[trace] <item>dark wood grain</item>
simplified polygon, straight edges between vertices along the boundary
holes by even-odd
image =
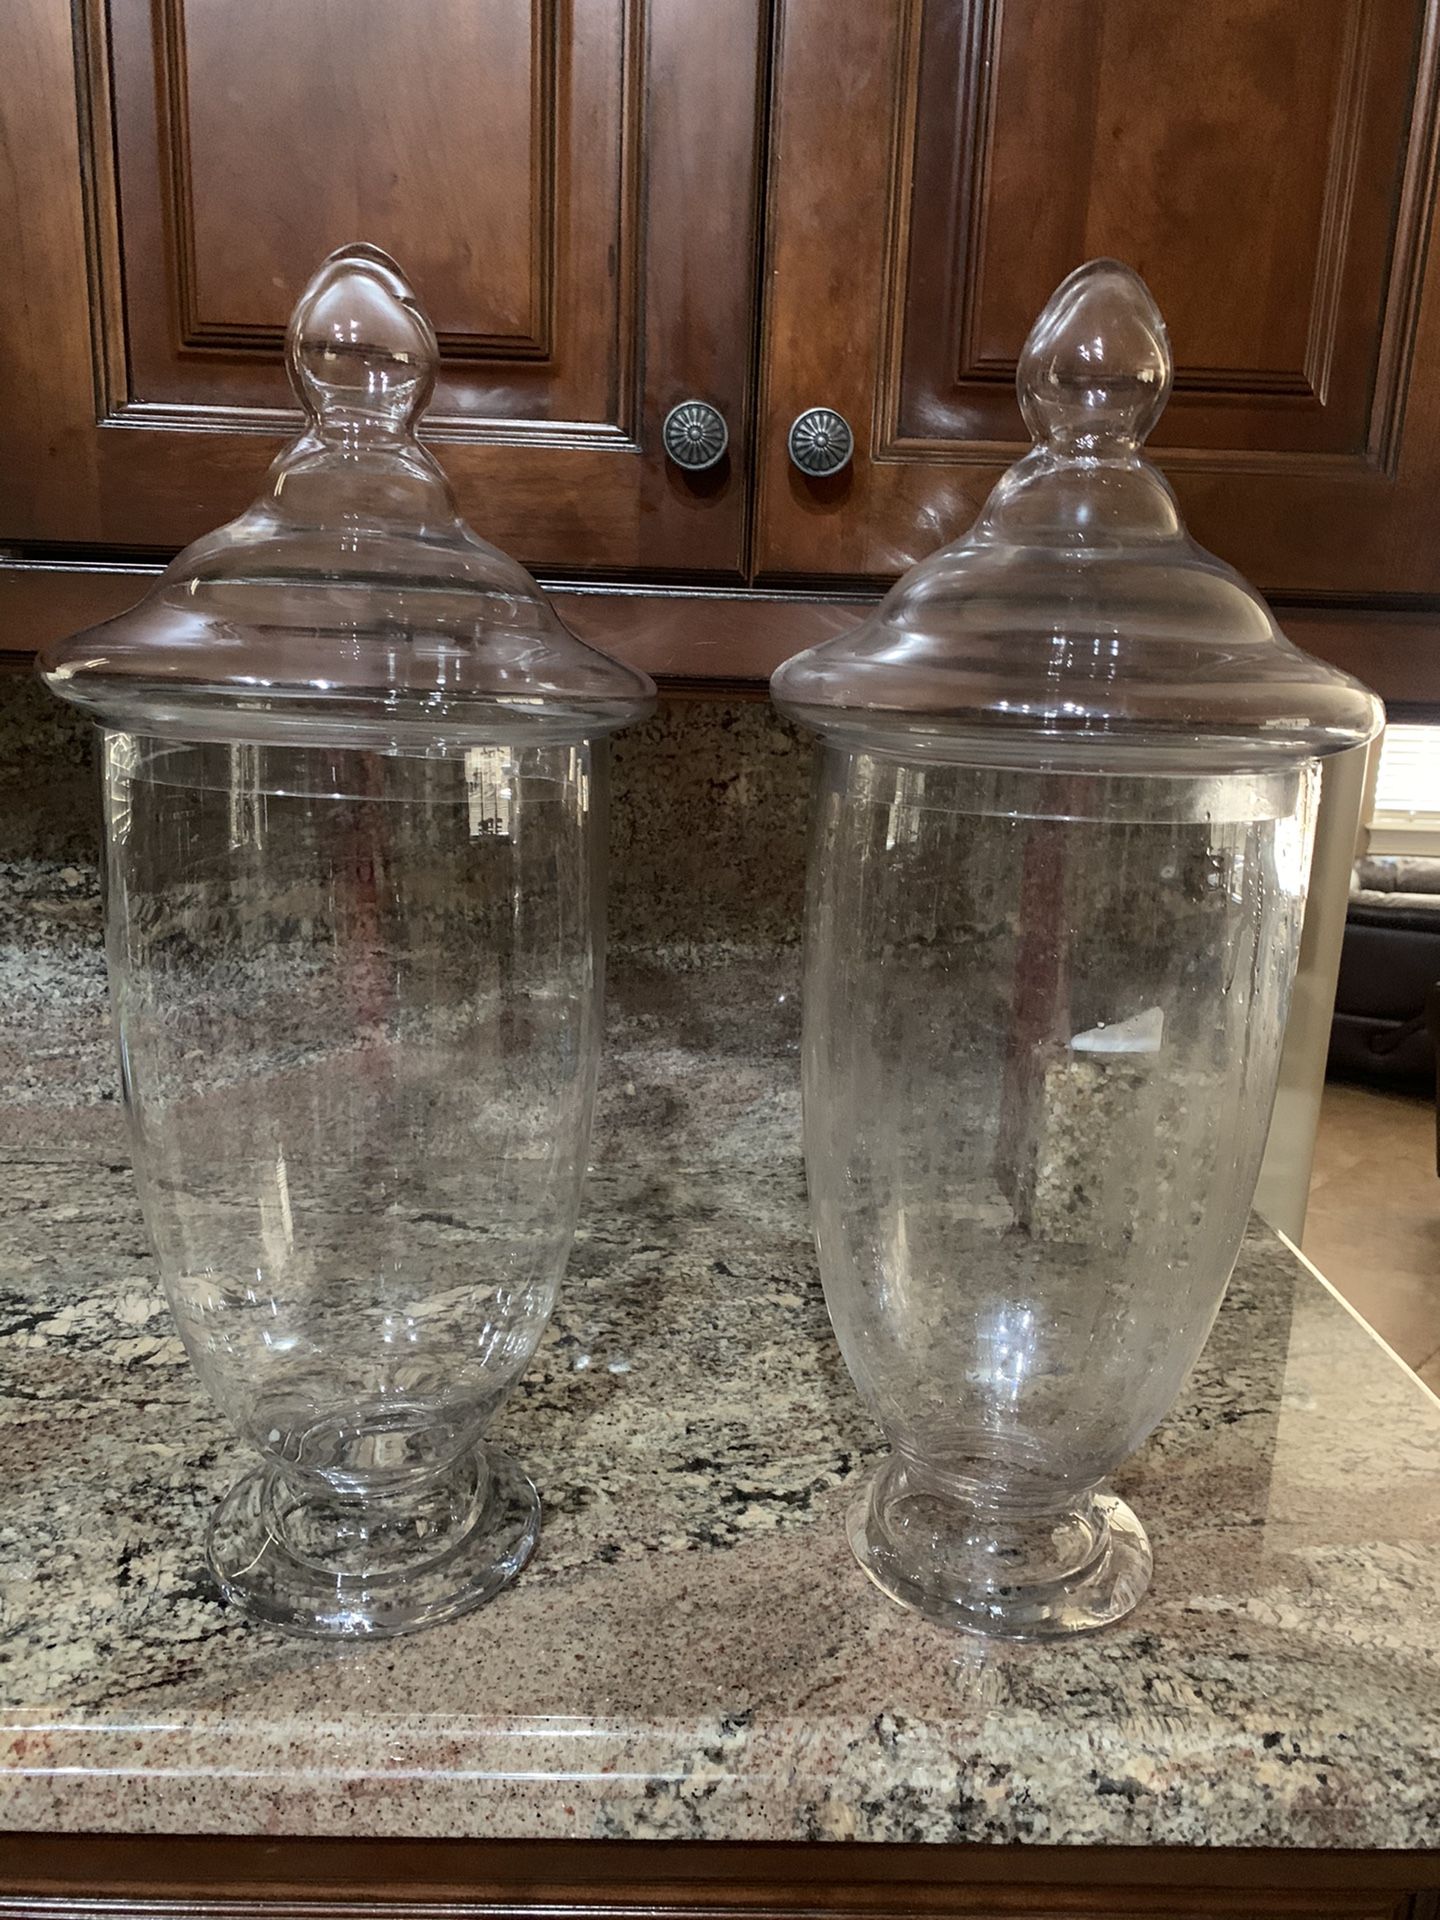
[[[1020,443],[1012,367],[1030,318],[1063,272],[1102,251],[1126,257],[1149,277],[1170,318],[1181,378],[1155,442],[1197,536],[1277,596],[1440,592],[1435,500],[1440,476],[1440,250],[1427,247],[1435,196],[1438,0],[1340,0],[1318,11],[1300,0],[1194,0],[1157,33],[1146,1],[874,0],[864,8],[785,0],[778,46],[771,160],[758,565],[762,582],[839,572],[887,577],[963,529]],[[818,488],[789,467],[783,429],[795,411],[833,404],[856,429],[856,460],[843,478]]]
[[[350,0],[343,11],[260,0],[224,9],[164,0],[157,10],[121,5],[91,12],[97,39],[109,21],[121,199],[127,228],[122,266],[134,396],[171,400],[188,372],[200,402],[239,394],[251,404],[284,403],[274,363],[295,294],[323,255],[358,234],[402,257],[437,330],[455,358],[510,360],[547,352],[555,259],[556,159],[560,144],[552,8],[541,1],[481,9],[452,0],[412,0],[401,10],[377,0]],[[619,9],[607,8],[575,103],[591,126],[582,166],[565,190],[588,192],[589,245],[574,263],[579,290],[604,312],[604,247],[619,225]],[[224,352],[233,345],[265,356],[247,367]],[[570,378],[603,373],[603,362],[582,362]]]
[[[673,568],[737,579],[743,562],[755,260],[757,114],[762,62],[761,0],[574,0],[499,0],[483,9],[449,0],[294,9],[274,0],[220,8],[183,0],[78,0],[73,12],[58,0],[12,0],[5,13],[9,79],[0,92],[0,231],[22,298],[0,307],[0,541],[58,540],[104,547],[173,547],[244,508],[282,437],[296,426],[280,357],[280,327],[306,275],[333,244],[364,237],[392,246],[436,315],[446,356],[431,425],[470,519],[527,562],[575,568]],[[731,468],[697,486],[669,469],[659,440],[664,411],[691,392],[720,405],[732,429]]]
[[[761,598],[604,601],[575,617],[674,685],[753,687],[816,627],[794,600],[882,582],[963,529],[1017,446],[1009,370],[1027,319],[1059,272],[1104,247],[1130,256],[1152,279],[1172,318],[1181,386],[1157,443],[1196,533],[1296,613],[1295,636],[1413,708],[1439,699],[1440,508],[1440,250],[1429,245],[1435,210],[1440,0],[1196,0],[1157,35],[1145,0],[706,0],[502,0],[481,9],[446,0],[294,10],[268,0],[228,8],[171,0],[9,0],[0,106],[0,221],[12,298],[0,303],[0,549],[116,558],[175,547],[244,507],[295,415],[287,409],[276,340],[288,303],[316,254],[362,229],[399,250],[441,325],[446,359],[432,432],[474,524],[546,575],[734,589],[758,581]],[[729,456],[713,474],[687,480],[662,457],[659,423],[689,393],[720,405],[732,428]],[[784,445],[795,412],[835,404],[857,431],[854,466],[824,484],[797,475]],[[0,585],[16,655],[77,586]],[[769,113],[761,113],[772,17],[776,32]]]
[[[1433,1920],[1440,1854],[967,1846],[742,1845],[633,1841],[550,1843],[79,1835],[0,1835],[0,1920],[36,1920],[68,1911],[133,1920],[207,1920],[223,1912],[267,1918],[306,1912],[341,1920],[364,1914],[414,1920],[443,1915],[666,1916],[875,1916],[875,1920],[941,1920],[941,1916],[983,1917],[1153,1915],[1158,1920]]]
[[[1016,356],[1031,322],[1057,282],[1079,262],[1102,254],[1124,258],[1146,276],[1167,317],[1177,358],[1176,397],[1155,435],[1156,445],[1368,457],[1373,389],[1391,265],[1392,215],[1404,169],[1421,11],[1415,0],[1343,0],[1319,10],[1302,0],[1202,0],[1179,11],[1158,35],[1150,0],[1055,8],[1042,0],[971,0],[971,4],[913,8],[904,21],[914,115],[897,192],[907,212],[904,331],[895,365],[891,438],[935,443],[1019,439],[1023,434],[1013,390]]]

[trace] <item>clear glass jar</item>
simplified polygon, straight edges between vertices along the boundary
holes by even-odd
[[[1166,332],[1142,282],[1115,262],[1096,262],[1069,278],[1038,321],[1020,365],[1020,396],[1038,444],[1002,481],[970,535],[910,572],[862,628],[789,661],[774,677],[776,702],[822,738],[809,886],[804,1013],[804,1144],[825,1297],[848,1368],[893,1448],[850,1514],[850,1540],[863,1567],[889,1595],[941,1621],[1013,1638],[1064,1635],[1120,1618],[1146,1590],[1152,1558],[1142,1524],[1104,1482],[1168,1412],[1212,1325],[1240,1247],[1267,1131],[1303,915],[1319,754],[1365,742],[1381,723],[1378,702],[1355,683],[1294,652],[1245,583],[1185,536],[1169,487],[1138,451],[1171,382]]]
[[[137,1177],[162,1276],[186,1348],[213,1399],[263,1458],[214,1515],[208,1553],[221,1587],[255,1614],[299,1633],[357,1635],[402,1632],[479,1604],[515,1575],[538,1538],[539,1498],[520,1466],[483,1439],[489,1420],[526,1368],[548,1321],[574,1230],[589,1137],[602,1011],[606,733],[649,708],[650,684],[566,635],[526,574],[459,523],[444,479],[413,433],[435,372],[435,340],[392,261],[366,247],[327,260],[295,310],[290,365],[311,420],[248,515],[190,548],[132,614],[56,648],[42,664],[51,685],[102,721],[107,843],[109,968]]]

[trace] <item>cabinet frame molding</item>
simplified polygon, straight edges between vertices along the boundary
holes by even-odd
[[[1164,448],[1164,464],[1178,470],[1323,476],[1356,469],[1396,478],[1428,247],[1440,180],[1440,8],[1430,4],[1420,28],[1413,101],[1391,243],[1384,304],[1364,448],[1354,452],[1252,450],[1180,446]],[[1223,399],[1244,396],[1323,406],[1328,397],[1340,320],[1347,228],[1363,134],[1363,74],[1375,52],[1377,0],[1350,0],[1325,183],[1316,276],[1303,368],[1295,371],[1176,365],[1175,395]],[[955,142],[951,229],[940,331],[943,347],[952,348],[954,384],[1014,388],[1016,359],[986,354],[976,338],[976,300],[982,277],[989,163],[997,102],[996,75],[1006,0],[964,0],[962,107]],[[991,466],[1016,457],[1025,443],[1009,438],[979,439],[907,434],[902,423],[905,341],[917,315],[914,298],[886,303],[882,309],[871,458],[877,462]],[[906,286],[911,255],[923,24],[927,0],[902,0],[895,67],[883,285]]]
[[[108,0],[75,0],[76,97],[81,129],[81,189],[84,206],[97,426],[279,435],[295,431],[294,408],[142,400],[131,393],[121,232],[119,164]],[[478,445],[544,445],[641,453],[643,404],[637,336],[641,294],[646,97],[643,67],[649,0],[623,0],[625,45],[621,114],[621,184],[616,292],[614,420],[582,421],[532,415],[489,421],[437,408],[426,416],[426,437]],[[183,0],[157,0],[157,140],[164,162],[161,194],[167,256],[165,274],[171,331],[180,354],[197,360],[214,355],[269,364],[284,350],[284,325],[206,322],[199,316]],[[534,0],[532,7],[532,125],[541,131],[532,148],[531,188],[535,219],[531,253],[531,302],[536,324],[520,335],[437,330],[443,368],[546,361],[554,349],[557,264],[554,210],[557,154],[566,122],[557,29],[560,0]]]

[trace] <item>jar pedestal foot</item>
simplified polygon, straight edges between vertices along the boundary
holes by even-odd
[[[987,1505],[972,1491],[919,1477],[898,1455],[884,1460],[851,1506],[846,1527],[852,1549],[869,1577],[892,1599],[942,1624],[995,1637],[1025,1640],[1059,1638],[1109,1625],[1131,1611],[1148,1587],[1153,1557],[1144,1529],[1130,1508],[1110,1492],[1091,1490],[1069,1507],[1039,1511]]]
[[[337,1493],[322,1482],[293,1480],[275,1467],[262,1467],[232,1488],[214,1513],[207,1543],[208,1562],[225,1596],[256,1618],[303,1636],[348,1639],[395,1636],[462,1614],[492,1598],[515,1577],[533,1552],[541,1525],[537,1490],[514,1459],[492,1447],[480,1447],[413,1487],[399,1486],[365,1496]]]

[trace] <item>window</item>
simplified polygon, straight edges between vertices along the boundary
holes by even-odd
[[[1384,736],[1374,800],[1369,823],[1368,851],[1375,854],[1440,853],[1440,726],[1396,724],[1389,726]]]

